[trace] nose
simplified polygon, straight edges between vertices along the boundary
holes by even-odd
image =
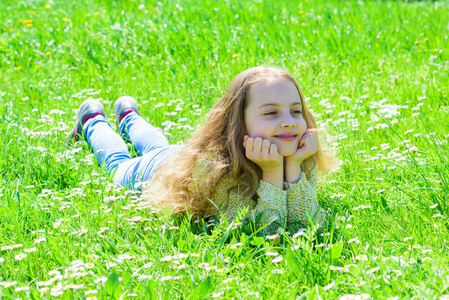
[[[291,128],[295,127],[295,122],[293,118],[290,113],[287,113],[282,119],[280,125],[280,127],[285,128]]]

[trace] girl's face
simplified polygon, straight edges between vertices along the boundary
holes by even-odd
[[[306,130],[307,126],[302,114],[303,110],[300,96],[294,84],[289,81],[277,81],[262,81],[254,84],[249,88],[248,103],[244,113],[244,122],[247,130],[246,134],[252,137],[259,137],[270,140],[270,142],[277,145],[279,154],[285,157],[293,155],[298,148],[300,139]]]

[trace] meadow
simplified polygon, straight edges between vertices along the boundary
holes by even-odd
[[[0,299],[407,299],[449,299],[448,215],[449,169],[448,159],[449,115],[449,1],[270,1],[266,0],[140,1],[80,1],[0,0]],[[328,146],[343,163],[339,170],[323,175],[318,191],[319,203],[329,214],[329,226],[322,232],[313,227],[301,232],[269,236],[245,230],[238,223],[194,224],[156,212],[141,195],[113,185],[106,171],[99,167],[85,141],[68,148],[63,141],[75,122],[76,111],[83,100],[93,98],[101,100],[114,129],[113,103],[122,94],[137,98],[141,114],[154,125],[161,127],[171,143],[183,143],[200,124],[215,101],[221,97],[232,78],[243,70],[259,65],[280,66],[289,71],[299,82],[320,126],[329,132]]]

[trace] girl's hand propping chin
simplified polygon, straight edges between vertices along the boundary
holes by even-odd
[[[318,148],[318,131],[315,127],[310,129],[307,129],[301,138],[299,142],[298,148],[296,152],[291,156],[285,158],[287,163],[295,163],[300,165],[304,160],[315,154]]]
[[[250,160],[257,164],[264,171],[268,171],[281,168],[283,167],[283,158],[278,152],[276,144],[272,143],[267,139],[263,139],[259,137],[254,138],[247,135],[245,135],[243,145],[246,150],[246,157]]]

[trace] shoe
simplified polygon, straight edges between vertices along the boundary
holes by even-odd
[[[117,130],[119,127],[119,125],[122,119],[128,114],[133,111],[140,115],[137,107],[137,103],[135,99],[133,97],[129,96],[124,96],[117,99],[114,106],[114,111],[116,120]]]
[[[74,143],[85,137],[84,136],[83,131],[83,126],[86,121],[98,115],[105,116],[103,105],[97,100],[92,99],[88,99],[83,102],[80,106],[77,115],[77,120],[74,127],[68,135],[65,141],[66,145]]]

